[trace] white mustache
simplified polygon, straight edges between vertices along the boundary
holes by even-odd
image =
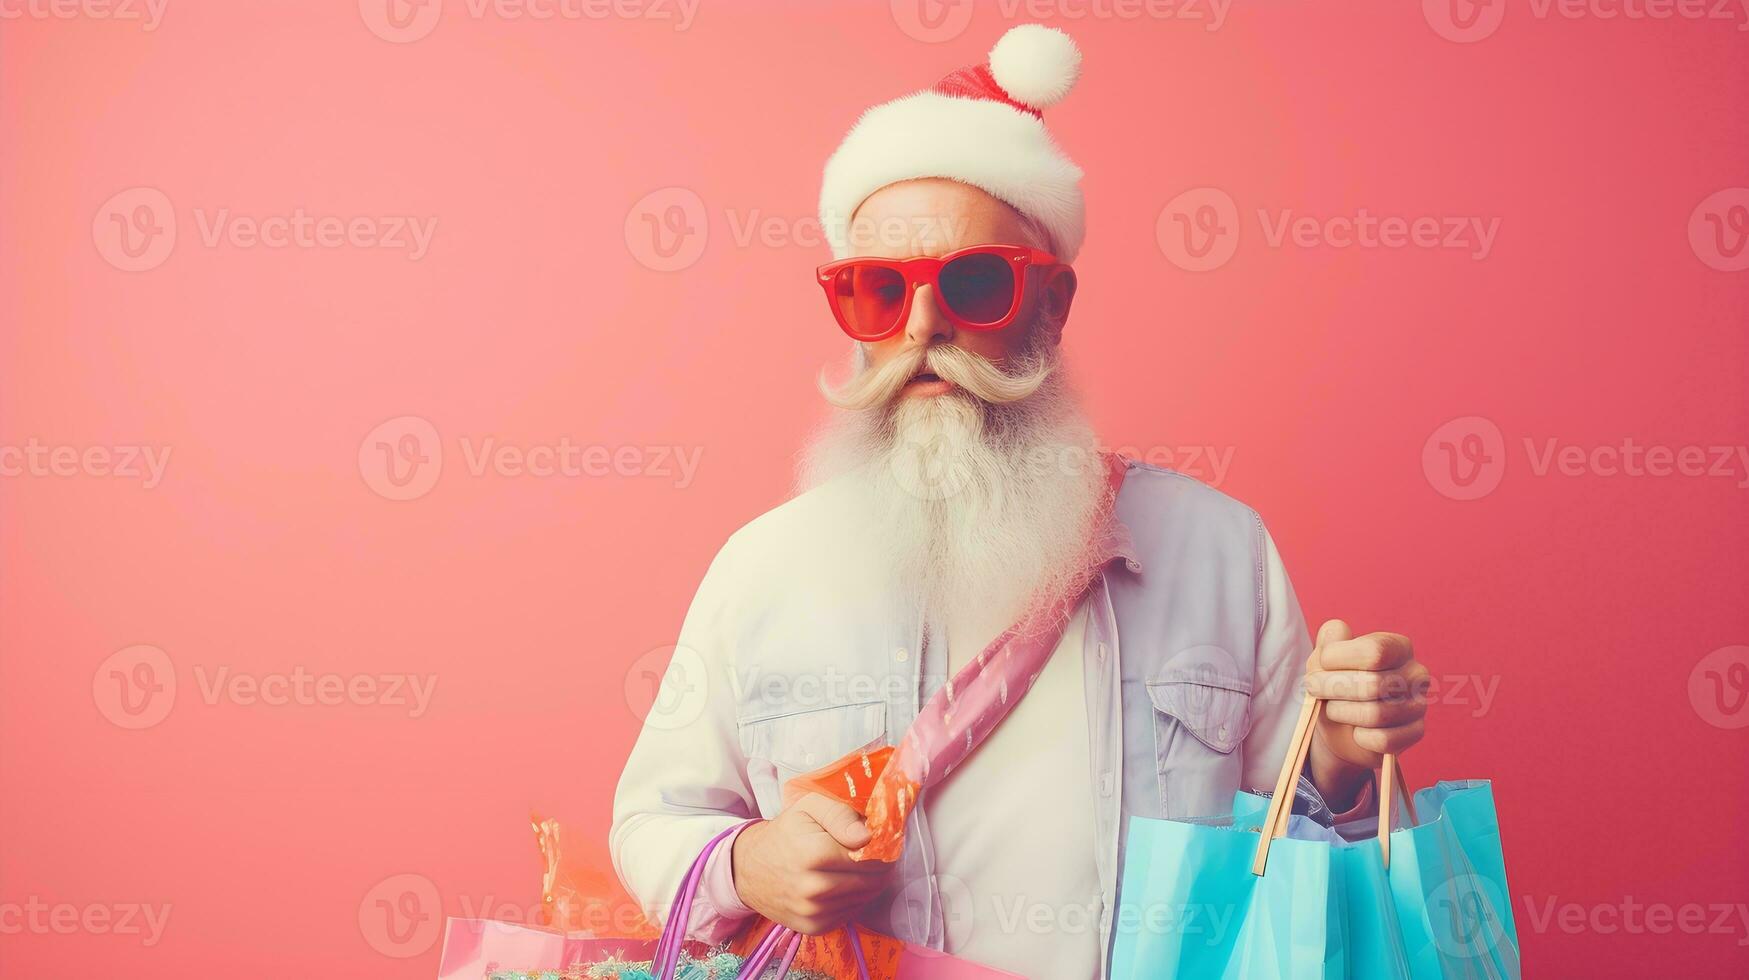
[[[828,402],[841,409],[863,411],[881,407],[889,403],[915,375],[925,370],[963,389],[984,402],[999,404],[1015,402],[1032,395],[1052,373],[1054,366],[1049,358],[1030,360],[1012,374],[987,359],[950,345],[908,348],[881,367],[866,370],[836,389],[828,383],[823,372],[819,380],[820,390]]]

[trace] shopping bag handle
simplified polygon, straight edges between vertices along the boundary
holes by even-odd
[[[804,936],[785,926],[775,923],[742,964],[738,975],[753,978],[762,977],[772,957],[782,950],[782,957],[778,963],[776,977],[781,980],[788,975],[790,968],[797,956]],[[871,980],[857,927],[853,922],[844,926],[857,966],[857,977],[861,980]]]
[[[659,980],[674,980],[683,948],[687,923],[710,856],[721,843],[745,824],[738,823],[720,832],[707,842],[682,879],[653,955],[651,974]],[[786,976],[800,949],[802,935],[782,925],[774,924],[742,965],[741,976],[761,977],[772,956],[783,950],[777,974],[779,980]],[[856,926],[847,922],[845,926],[857,965],[859,980],[871,980]]]
[[[1291,815],[1296,786],[1305,766],[1316,726],[1324,707],[1324,699],[1307,696],[1304,701],[1260,831],[1260,838],[1254,857],[1252,873],[1259,876],[1264,875],[1271,844],[1274,839],[1285,835]],[[1390,837],[1392,830],[1392,816],[1399,796],[1411,823],[1417,820],[1398,757],[1393,753],[1385,753],[1378,771],[1379,798],[1379,819],[1378,836],[1383,864],[1388,868],[1390,857]]]

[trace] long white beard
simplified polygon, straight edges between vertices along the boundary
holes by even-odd
[[[801,474],[803,490],[829,483],[849,494],[860,527],[857,540],[878,542],[873,560],[883,565],[901,598],[917,604],[936,622],[947,623],[974,616],[982,622],[1000,614],[1005,624],[1019,618],[1030,598],[1063,589],[1087,546],[1106,481],[1092,429],[1054,361],[1033,393],[1006,403],[987,402],[960,388],[938,397],[898,399],[860,411],[839,410],[814,437],[804,453]]]

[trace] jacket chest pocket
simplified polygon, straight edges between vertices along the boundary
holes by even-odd
[[[791,778],[824,766],[856,750],[886,741],[887,714],[884,701],[811,708],[737,723],[742,751],[748,761],[748,777],[763,817],[770,818],[782,810],[781,787]]]
[[[1242,770],[1242,753],[1237,750],[1250,729],[1252,680],[1241,675],[1222,651],[1212,647],[1197,647],[1173,656],[1146,683],[1152,710],[1162,813],[1169,818],[1213,816],[1231,812],[1233,794],[1239,789]]]

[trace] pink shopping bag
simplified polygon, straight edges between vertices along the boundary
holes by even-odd
[[[510,922],[452,917],[447,919],[437,980],[482,980],[498,970],[534,971],[543,970],[563,970],[574,965],[598,963],[611,957],[629,960],[650,960],[655,952],[656,940],[608,939],[586,937]]]

